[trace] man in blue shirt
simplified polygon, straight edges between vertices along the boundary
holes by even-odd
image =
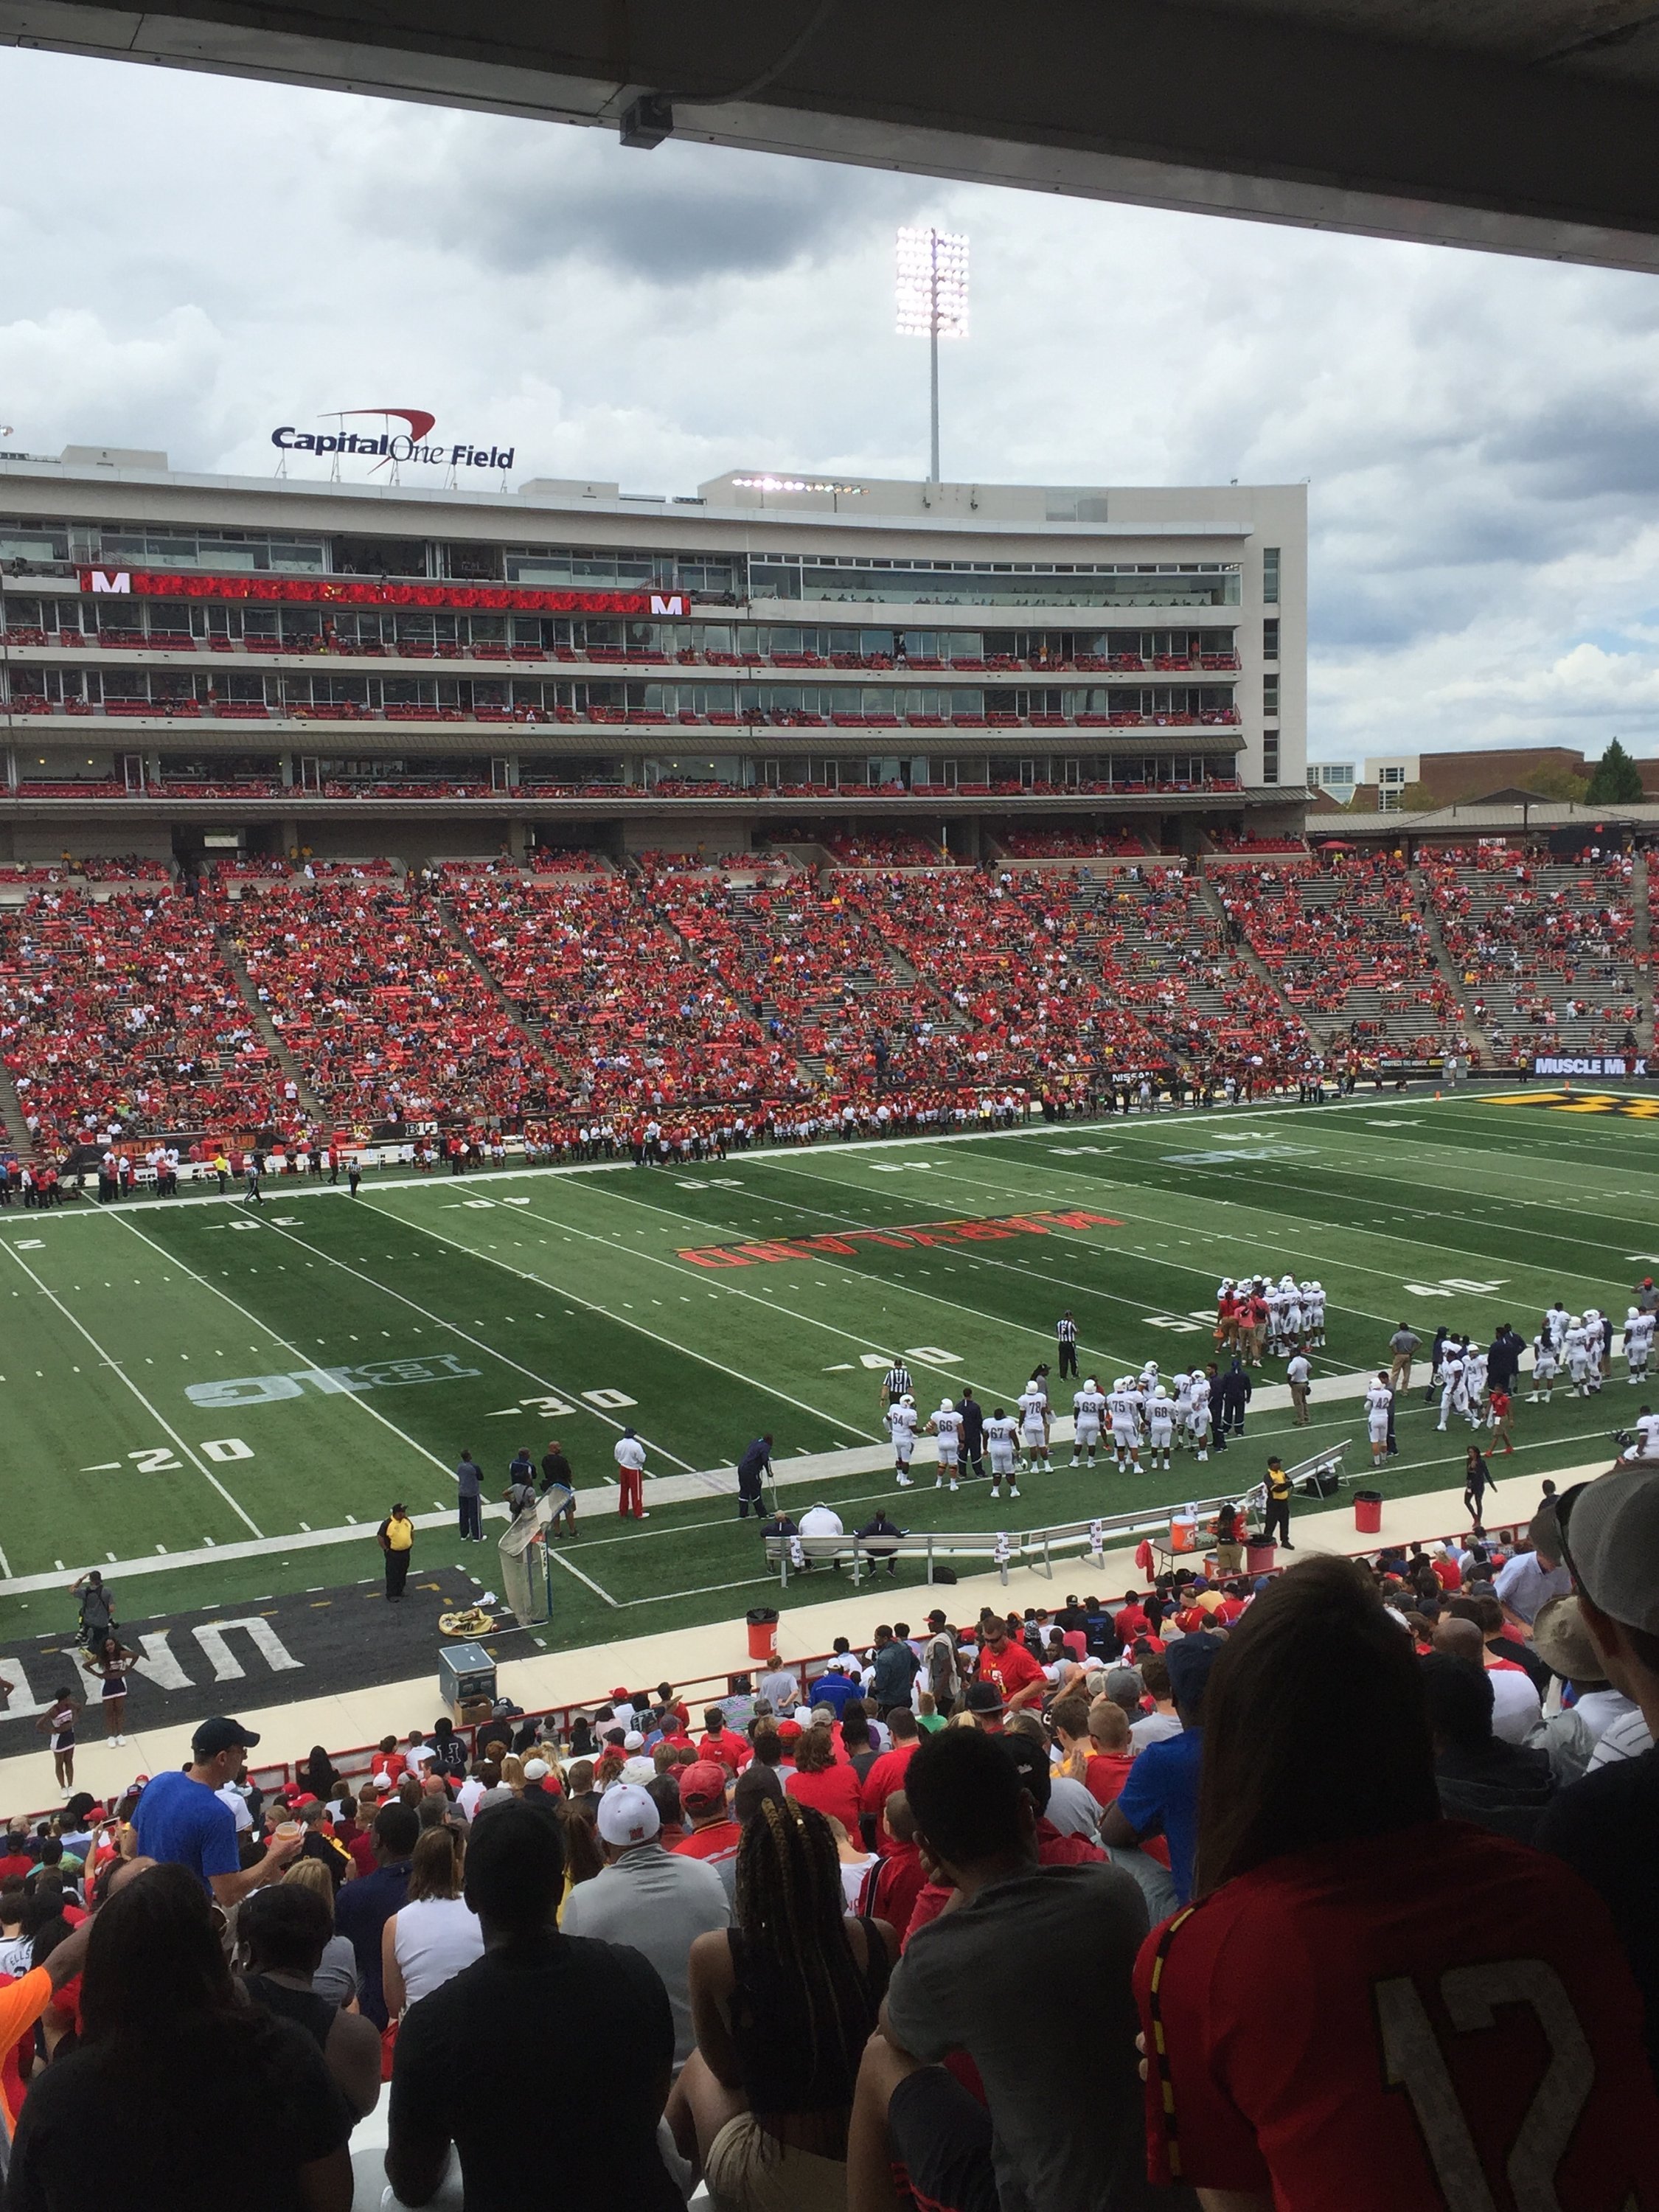
[[[335,1929],[352,1942],[358,1970],[360,2010],[382,2029],[388,2024],[382,1979],[382,1934],[386,1921],[405,1904],[412,1854],[420,1830],[416,1813],[399,1802],[385,1804],[374,1820],[373,1838],[376,1868],[373,1873],[346,1882],[337,1894],[335,1909]]]
[[[134,1816],[137,1854],[163,1863],[188,1866],[227,1911],[256,1888],[277,1879],[301,1849],[304,1837],[268,1840],[264,1857],[246,1870],[240,1868],[235,1818],[218,1792],[242,1770],[246,1749],[258,1745],[260,1738],[235,1720],[221,1717],[204,1721],[192,1736],[192,1760],[181,1771],[157,1774],[143,1788]]]
[[[1192,1900],[1203,1734],[1201,1721],[1205,1685],[1224,1639],[1207,1632],[1170,1641],[1164,1656],[1182,1733],[1149,1745],[1137,1755],[1118,1798],[1106,1808],[1100,1824],[1100,1841],[1119,1850],[1134,1847],[1151,1834],[1161,1832],[1168,1843],[1171,1877],[1180,1905]]]

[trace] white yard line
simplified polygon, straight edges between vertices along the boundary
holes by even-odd
[[[792,1405],[830,1427],[847,1427],[850,1424],[775,1387],[653,1329],[629,1316],[621,1315],[582,1297],[565,1285],[556,1283],[453,1237],[399,1212],[386,1216],[420,1233],[539,1286],[554,1295],[569,1297],[586,1310],[743,1383],[747,1388]],[[555,1217],[531,1215],[554,1226],[568,1230],[570,1225]],[[678,1270],[682,1274],[695,1275],[697,1270]],[[604,1244],[607,1240],[592,1237],[589,1240]],[[586,1236],[586,1232],[572,1230],[572,1234]]]
[[[29,1279],[92,1348],[98,1358],[120,1381],[149,1415],[236,1515],[252,1530],[256,1539],[263,1534],[246,1510],[146,1397],[118,1362],[114,1360],[59,1297],[49,1288],[15,1248],[7,1243],[11,1257]]]
[[[258,1316],[125,1219],[118,1216],[129,1231],[170,1264],[176,1265],[203,1288],[222,1300],[308,1371],[322,1373],[315,1359],[287,1340]],[[452,1482],[455,1480],[453,1470],[442,1460],[378,1411],[362,1392],[349,1391],[334,1394],[346,1398],[406,1446],[440,1469]]]
[[[602,1410],[583,1402],[574,1386],[557,1384],[504,1353],[466,1329],[337,1257],[280,1227],[262,1223],[263,1227],[373,1288],[377,1293],[417,1311],[435,1326],[452,1334],[519,1375],[534,1382],[544,1394],[575,1400],[572,1411],[591,1416],[620,1433],[626,1425]],[[691,1472],[691,1463],[641,1434],[641,1439],[660,1457],[671,1460],[678,1466]]]

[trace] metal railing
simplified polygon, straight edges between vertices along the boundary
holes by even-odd
[[[1173,1522],[1190,1516],[1200,1524],[1212,1519],[1224,1504],[1232,1504],[1249,1518],[1262,1518],[1267,1501],[1265,1479],[1244,1492],[1194,1500],[1177,1508],[1143,1506],[1082,1520],[1014,1531],[932,1531],[895,1536],[768,1536],[768,1560],[776,1560],[782,1586],[816,1564],[851,1564],[854,1586],[895,1559],[920,1558],[926,1561],[926,1581],[933,1583],[935,1560],[966,1556],[990,1558],[1006,1587],[1013,1565],[1024,1565],[1052,1580],[1055,1554],[1080,1550],[1092,1561],[1101,1560],[1106,1549],[1147,1537],[1169,1538]],[[1293,1487],[1310,1491],[1324,1480],[1346,1480],[1343,1463],[1352,1441],[1347,1438],[1318,1451],[1287,1471]]]

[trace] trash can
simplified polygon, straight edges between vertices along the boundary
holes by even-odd
[[[1370,1534],[1380,1534],[1383,1500],[1382,1494],[1374,1490],[1363,1489],[1355,1492],[1354,1501],[1355,1527],[1357,1533]]]
[[[756,1607],[747,1612],[748,1653],[750,1659],[758,1662],[769,1660],[775,1656],[778,1614],[776,1608]]]
[[[1260,1574],[1272,1571],[1276,1563],[1276,1546],[1272,1542],[1258,1538],[1249,1541],[1246,1547],[1246,1570],[1252,1574]]]

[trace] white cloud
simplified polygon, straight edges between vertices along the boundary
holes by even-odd
[[[30,451],[71,441],[166,446],[179,466],[269,474],[272,424],[381,402],[431,406],[445,427],[514,445],[515,473],[617,477],[629,489],[676,491],[737,465],[919,474],[926,448],[925,349],[891,332],[892,226],[936,218],[973,235],[974,338],[943,359],[946,471],[987,479],[1116,483],[1312,480],[1311,738],[1322,755],[1514,741],[1659,746],[1659,296],[1647,278],[1185,217],[673,145],[642,155],[599,133],[10,50],[0,53],[9,146],[0,186],[0,413]]]

